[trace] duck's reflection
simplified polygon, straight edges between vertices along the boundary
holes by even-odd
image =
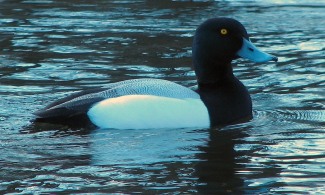
[[[229,193],[242,193],[243,185],[243,180],[235,171],[242,168],[239,157],[241,156],[234,148],[241,138],[246,135],[240,130],[218,130],[214,129],[196,130],[181,129],[179,130],[159,130],[155,131],[149,130],[145,131],[141,130],[117,130],[113,131],[101,130],[97,130],[91,133],[91,139],[92,163],[95,165],[110,165],[123,164],[127,166],[137,165],[137,168],[133,167],[134,174],[143,173],[143,170],[151,169],[155,170],[155,166],[164,167],[161,171],[159,177],[167,177],[175,181],[181,182],[185,174],[189,174],[190,170],[194,170],[194,174],[188,175],[191,180],[197,178],[197,192],[204,194]],[[148,181],[153,183],[153,185],[160,185],[156,177],[151,177]],[[188,187],[178,186],[182,190],[188,190]],[[207,143],[207,133],[209,137],[209,141]]]
[[[93,165],[131,165],[150,166],[150,164],[163,163],[167,164],[182,161],[193,160],[197,151],[190,149],[202,144],[206,136],[205,132],[193,132],[193,129],[163,129],[131,130],[97,129],[99,130],[92,131],[90,135],[91,141],[90,147],[93,154],[92,161]]]
[[[235,145],[239,144],[244,136],[245,127],[231,127],[226,130],[212,129],[175,129],[143,130],[124,130],[102,129],[82,131],[78,132],[74,130],[68,131],[59,131],[48,138],[43,139],[55,141],[59,151],[62,152],[53,156],[52,162],[56,163],[62,167],[77,167],[81,165],[91,173],[97,175],[96,170],[101,167],[110,171],[107,174],[111,176],[106,178],[108,183],[111,180],[122,182],[129,182],[131,190],[153,192],[159,188],[167,192],[186,192],[191,193],[196,190],[201,194],[209,194],[228,193],[241,194],[244,183],[237,171],[243,169],[242,164],[245,164],[245,159],[241,158],[241,154],[234,149]],[[74,151],[74,155],[68,153],[70,150],[65,151],[60,148],[68,143],[65,139],[70,140],[69,137],[71,137],[80,142],[81,150]],[[55,128],[49,125],[40,125],[30,128],[29,133],[33,133]],[[49,154],[55,145],[50,144]],[[80,153],[80,159],[78,160],[75,155]],[[110,190],[119,189],[122,187],[117,186]],[[121,175],[128,175],[128,178],[121,177]],[[125,193],[130,189],[124,187]],[[58,160],[61,157],[66,160]],[[47,144],[52,141],[46,141]],[[79,146],[76,142],[74,145]],[[63,140],[61,144],[59,140]],[[76,136],[81,138],[76,139]]]
[[[234,149],[236,143],[239,139],[245,135],[242,130],[239,131],[211,129],[209,133],[209,140],[206,146],[199,147],[202,153],[198,154],[197,158],[201,160],[195,167],[196,175],[198,178],[199,183],[198,187],[198,191],[203,194],[229,193],[242,194],[243,179],[235,172],[242,167],[238,162],[239,153]]]

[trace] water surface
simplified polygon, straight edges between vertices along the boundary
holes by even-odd
[[[325,113],[324,109],[325,37],[325,5],[323,1],[285,1],[277,0],[255,1],[110,1],[1,0],[0,15],[0,164],[0,192],[12,194],[55,193],[129,193],[170,194],[221,193],[250,194],[277,193],[290,194],[321,193],[325,191]],[[194,72],[191,67],[191,40],[196,27],[204,20],[216,16],[234,17],[245,25],[253,42],[262,49],[279,57],[279,63],[254,64],[241,59],[234,63],[234,73],[246,85],[252,96],[254,109],[254,119],[243,124],[211,129],[106,130],[102,129],[72,128],[67,126],[48,124],[32,124],[33,112],[54,100],[75,91],[98,87],[108,83],[128,79],[148,77],[166,79],[189,87],[196,84]]]

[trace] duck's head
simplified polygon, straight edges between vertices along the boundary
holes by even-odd
[[[193,62],[196,75],[199,83],[217,83],[219,80],[232,74],[231,61],[239,57],[245,58],[255,62],[277,61],[277,57],[271,55],[261,51],[250,42],[249,37],[245,28],[241,23],[234,19],[228,18],[212,18],[214,19],[209,19],[202,23],[197,29],[194,37],[192,50],[193,52]]]

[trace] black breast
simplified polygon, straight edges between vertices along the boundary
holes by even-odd
[[[207,108],[210,116],[211,126],[216,126],[242,122],[246,121],[252,118],[252,104],[250,96],[247,90],[243,84],[236,78],[232,77],[233,78],[222,80],[224,81],[214,84],[199,84],[199,88],[198,92]]]

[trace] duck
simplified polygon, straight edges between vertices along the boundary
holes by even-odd
[[[193,90],[168,80],[149,78],[132,79],[104,85],[103,87],[77,92],[58,100],[35,112],[36,119],[43,122],[52,121],[65,121],[82,116],[97,128],[112,129],[148,129],[171,128],[208,128],[244,122],[252,119],[252,101],[249,93],[243,83],[233,74],[232,61],[238,58],[244,58],[256,63],[264,63],[270,61],[277,62],[278,58],[259,49],[251,42],[244,26],[237,19],[222,17],[218,17],[206,20],[198,26],[195,32],[192,45],[192,56],[193,66],[197,81],[197,89]]]

